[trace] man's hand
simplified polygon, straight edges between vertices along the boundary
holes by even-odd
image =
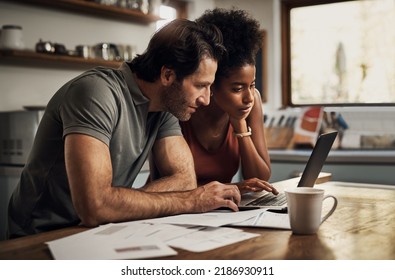
[[[266,181],[258,179],[259,178],[252,178],[235,184],[238,186],[240,193],[254,192],[258,192],[263,191],[272,192],[275,196],[279,193],[273,186],[273,185]]]
[[[192,191],[195,198],[195,207],[196,212],[205,212],[213,210],[218,208],[223,207],[229,208],[234,211],[238,211],[238,205],[241,199],[239,190],[237,186],[229,184],[229,185],[224,184],[214,181],[200,187]]]

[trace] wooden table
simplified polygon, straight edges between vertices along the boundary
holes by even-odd
[[[339,259],[358,260],[365,259],[382,260],[386,259],[395,260],[395,189],[367,188],[348,186],[340,182],[330,182],[316,186],[325,189],[325,194],[334,194],[338,199],[338,206],[335,212],[321,226],[317,234],[303,236],[293,235],[291,231],[259,228],[243,228],[247,231],[261,234],[258,237],[234,244],[201,253],[195,253],[177,249],[178,255],[161,259],[198,259],[202,260],[217,259],[326,259]],[[87,230],[83,227],[72,227],[12,240],[0,241],[0,259],[52,259],[52,256],[45,242],[53,240]]]

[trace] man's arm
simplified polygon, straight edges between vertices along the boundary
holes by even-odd
[[[208,211],[221,207],[228,207],[237,212],[237,204],[240,200],[240,193],[235,185],[224,185],[217,182],[213,182],[201,188],[197,188],[191,191],[171,192],[162,193],[146,192],[118,186],[112,186],[112,168],[109,150],[106,144],[92,137],[81,134],[70,134],[65,137],[65,156],[66,168],[73,204],[82,224],[89,226],[95,226],[106,223],[150,218],[183,213],[195,213]]]
[[[161,178],[158,180],[154,180],[157,178],[152,178],[148,184],[142,188],[146,191],[154,192],[190,190],[197,188],[196,178],[192,154],[183,136],[173,136],[160,139],[156,142],[151,153],[150,166],[152,170],[151,174]]]

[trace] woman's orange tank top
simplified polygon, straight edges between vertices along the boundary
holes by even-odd
[[[233,177],[238,171],[240,161],[239,146],[237,139],[233,134],[233,129],[229,122],[226,138],[220,147],[214,151],[209,151],[202,146],[195,135],[190,122],[180,122],[183,134],[191,150],[194,160],[196,176],[199,184],[205,184],[212,181],[218,181],[222,183],[230,183]]]

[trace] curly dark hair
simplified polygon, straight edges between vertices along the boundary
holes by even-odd
[[[227,51],[227,55],[220,61],[216,75],[218,77],[226,76],[232,68],[241,67],[245,65],[255,65],[255,62],[257,53],[261,47],[263,36],[261,31],[259,22],[244,10],[236,9],[235,8],[229,9],[216,8],[212,10],[207,10],[195,21],[202,24],[213,24],[219,28],[222,33],[223,43]]]

